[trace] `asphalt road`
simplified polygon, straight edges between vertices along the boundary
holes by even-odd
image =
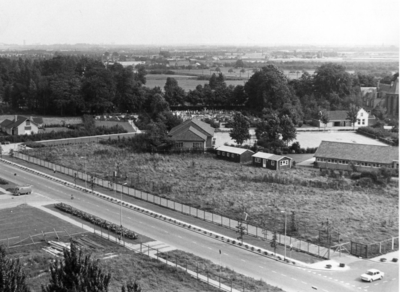
[[[397,264],[387,264],[368,261],[358,261],[350,265],[350,269],[345,271],[329,271],[306,269],[290,265],[257,255],[245,250],[240,249],[200,234],[193,232],[129,209],[122,208],[122,222],[123,226],[142,234],[177,248],[210,260],[217,264],[228,267],[240,273],[256,279],[261,279],[272,285],[280,287],[286,291],[323,291],[328,292],[343,291],[369,291],[374,292],[389,291],[398,291],[399,284],[398,277],[399,270]],[[21,203],[39,196],[47,197],[51,201],[64,202],[82,210],[118,224],[120,223],[120,206],[116,205],[89,194],[83,193],[3,163],[0,163],[0,177],[21,184],[32,184],[34,188],[34,194],[30,196],[15,197],[14,200],[21,200]],[[385,280],[372,283],[364,283],[359,280],[359,275],[369,268],[376,268],[385,272]],[[72,193],[76,199],[69,199]],[[219,258],[219,250],[222,250],[222,256]],[[4,198],[1,202],[5,202]]]

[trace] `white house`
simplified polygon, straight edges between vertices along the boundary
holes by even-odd
[[[325,125],[321,120],[314,120],[312,125],[323,128],[344,127],[353,127],[353,125],[349,119],[348,118],[348,111],[343,110],[340,110],[336,111],[327,111],[328,118],[329,122]],[[370,118],[370,114],[362,108],[360,108],[357,114],[357,121],[354,126],[357,127],[361,127],[368,126],[368,119]]]

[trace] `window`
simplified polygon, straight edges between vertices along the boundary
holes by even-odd
[[[357,119],[357,124],[360,125],[360,119]]]
[[[361,113],[360,115],[362,118],[363,114],[363,113]]]
[[[26,126],[30,126],[30,120],[26,120],[25,124],[26,122]]]
[[[212,138],[212,146],[215,146],[216,140],[216,138]]]
[[[225,152],[222,152],[222,156],[225,156]]]
[[[221,155],[221,152],[219,151],[217,151],[217,155]]]
[[[255,162],[257,163],[261,163],[261,159],[257,157],[255,157]]]
[[[195,142],[197,143],[193,143],[193,148],[198,149],[204,148],[203,147],[203,143],[199,142],[201,143]]]
[[[27,126],[26,125],[25,130],[31,130],[31,126]]]
[[[230,153],[227,153],[227,157],[230,157]]]
[[[327,163],[328,161],[330,164],[331,160],[332,159],[328,159]]]
[[[183,148],[183,143],[181,142],[177,142],[176,145],[177,148]]]
[[[275,161],[271,161],[271,166],[275,166]]]
[[[366,124],[365,123],[365,119],[362,119],[362,125]]]

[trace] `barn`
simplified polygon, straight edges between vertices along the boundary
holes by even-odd
[[[243,163],[250,162],[252,159],[252,155],[255,153],[252,151],[247,149],[234,147],[225,146],[221,146],[216,149],[217,157],[218,158],[222,159],[239,163]]]
[[[268,153],[260,152],[258,152],[252,156],[253,164],[253,165],[274,170],[288,169],[291,168],[292,162],[292,158]]]

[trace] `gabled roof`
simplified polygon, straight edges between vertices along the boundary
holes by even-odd
[[[181,131],[184,131],[190,127],[193,127],[202,132],[208,136],[213,136],[214,134],[214,128],[213,128],[209,125],[208,124],[196,119],[192,119],[186,121],[175,127],[170,130],[169,134],[170,136],[174,136]]]
[[[258,152],[251,157],[260,158],[276,161],[278,161],[283,159],[286,158],[291,160],[292,158],[284,156],[277,155],[269,153],[262,152]]]
[[[330,121],[335,121],[339,120],[342,121],[347,119],[347,111],[341,111],[337,110],[339,111],[328,111],[327,113]]]
[[[399,147],[372,145],[363,144],[347,143],[340,142],[322,141],[315,154],[314,157],[318,157],[336,159],[341,159],[353,161],[358,161],[376,163],[380,163],[389,164],[394,161],[399,159]]]
[[[172,140],[179,141],[196,141],[203,142],[207,140],[207,136],[199,131],[193,127],[189,127],[189,128],[183,131],[177,133],[173,136],[171,138]]]
[[[31,119],[23,116],[17,116],[17,117],[16,121],[15,119],[11,121],[7,119],[2,122],[1,125],[2,127],[10,129],[16,127],[17,127],[27,120],[29,119],[29,120]],[[31,122],[36,125],[38,124],[34,121],[34,118],[32,118]],[[9,121],[6,123],[4,122]]]
[[[254,152],[248,149],[234,147],[226,146],[221,146],[216,149],[218,151],[222,151],[237,154],[242,154],[246,152],[246,151],[250,151],[250,152],[254,153]]]

